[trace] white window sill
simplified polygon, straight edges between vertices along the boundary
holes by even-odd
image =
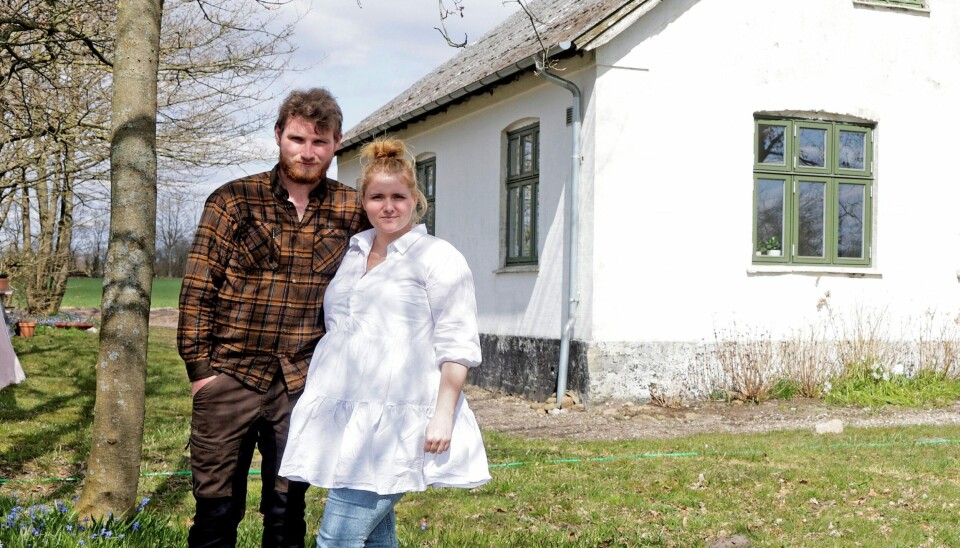
[[[523,273],[535,273],[539,272],[539,265],[517,265],[515,266],[505,266],[493,271],[494,274]]]
[[[853,0],[853,4],[856,6],[863,6],[873,8],[885,9],[893,11],[899,11],[917,13],[923,13],[928,14],[930,11],[926,5],[922,7],[910,5],[892,4],[884,2],[868,0]]]
[[[878,279],[882,278],[882,273],[878,270],[874,268],[860,267],[851,267],[819,265],[758,265],[750,265],[747,269],[747,275],[768,275],[791,274],[828,275],[843,275],[854,278],[867,278]]]

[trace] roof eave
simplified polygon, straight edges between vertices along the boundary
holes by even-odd
[[[345,153],[378,135],[389,131],[397,127],[429,115],[453,103],[462,101],[487,89],[513,77],[519,73],[535,69],[535,59],[539,54],[523,59],[500,69],[480,79],[455,90],[427,104],[408,111],[370,129],[349,138],[341,143],[338,154]],[[569,44],[555,45],[549,49],[548,56],[552,58],[571,56],[577,50]]]
[[[353,136],[341,143],[338,154],[346,153],[374,137],[429,116],[455,103],[463,101],[513,77],[520,73],[535,69],[535,59],[540,54],[534,54],[453,91],[429,103],[398,115],[389,120]],[[605,18],[570,41],[552,46],[548,51],[548,57],[559,58],[571,56],[575,54],[593,50],[605,44],[660,4],[662,0],[630,0]]]

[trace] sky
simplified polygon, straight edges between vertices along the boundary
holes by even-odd
[[[291,65],[309,68],[301,71],[288,71],[279,83],[285,89],[299,89],[320,86],[328,88],[338,100],[344,115],[345,132],[461,50],[449,46],[435,27],[440,27],[439,0],[358,0],[331,0],[295,0],[281,9],[282,18],[296,21],[295,36],[298,47]],[[456,41],[475,41],[519,8],[516,2],[507,0],[461,0],[463,17],[450,16],[444,22],[451,38]],[[272,166],[272,162],[238,167],[233,175],[257,172]],[[271,132],[264,132],[263,139],[269,150],[276,150]],[[454,5],[453,0],[444,0],[448,8]],[[336,177],[335,166],[330,175]]]

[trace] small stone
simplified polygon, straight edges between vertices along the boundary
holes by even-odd
[[[567,408],[571,407],[576,403],[573,398],[569,396],[565,396],[562,401],[561,406],[563,408]]]
[[[815,431],[818,434],[839,434],[843,432],[844,427],[843,422],[839,419],[834,419],[832,420],[816,424]]]
[[[573,411],[579,412],[583,412],[587,410],[584,404],[580,403],[574,405],[571,409]]]

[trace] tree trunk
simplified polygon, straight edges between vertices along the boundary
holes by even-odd
[[[125,0],[118,3],[116,53],[113,76],[111,153],[111,222],[102,306],[103,311],[97,371],[97,387],[92,441],[84,487],[78,507],[81,516],[127,516],[135,507],[142,449],[149,313],[155,249],[156,189],[157,164],[156,149],[157,87],[160,30],[163,0]]]

